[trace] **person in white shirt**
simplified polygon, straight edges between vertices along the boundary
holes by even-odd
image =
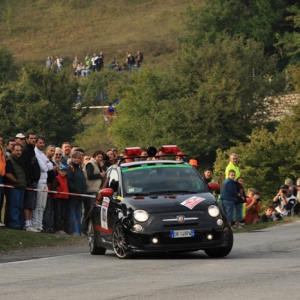
[[[36,145],[34,149],[37,160],[40,167],[40,178],[37,185],[37,189],[39,190],[48,191],[47,183],[48,171],[51,171],[53,169],[53,165],[43,152],[45,145],[45,138],[42,136],[38,136],[36,139]],[[37,191],[37,201],[35,210],[33,212],[32,226],[37,229],[41,231],[43,230],[43,214],[46,206],[47,200],[47,192]]]

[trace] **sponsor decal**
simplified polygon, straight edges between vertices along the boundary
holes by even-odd
[[[191,197],[180,203],[181,205],[185,206],[190,209],[192,210],[196,205],[205,200],[206,200],[205,198],[197,197],[198,196],[194,196],[192,197]]]

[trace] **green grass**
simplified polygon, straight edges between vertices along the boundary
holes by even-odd
[[[185,13],[187,6],[202,3],[202,1],[196,0],[111,0],[104,1],[98,0],[29,0],[20,2],[19,0],[7,0],[12,8],[12,31],[11,35],[5,19],[0,17],[0,26],[1,46],[6,46],[14,55],[17,64],[34,60],[44,62],[46,56],[60,54],[67,64],[71,64],[75,55],[82,59],[88,53],[103,51],[105,55],[105,65],[115,57],[122,63],[125,59],[125,51],[131,51],[135,54],[138,49],[144,53],[145,61],[148,66],[167,63],[178,48],[177,38],[184,34],[183,24],[186,18]],[[0,12],[7,12],[6,1],[0,1]]]
[[[0,227],[0,253],[6,252],[12,250],[21,250],[26,248],[39,247],[44,247],[48,246],[48,247],[60,245],[66,245],[75,244],[78,240],[83,238],[87,239],[86,236],[81,237],[77,236],[50,234],[39,233],[27,232],[23,230],[17,230],[6,228]]]

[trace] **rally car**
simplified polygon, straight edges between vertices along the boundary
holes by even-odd
[[[194,167],[185,162],[180,162],[170,159],[170,155],[176,155],[178,147],[172,146],[162,146],[162,155],[154,160],[147,160],[147,157],[140,157],[141,149],[136,147],[125,149],[125,158],[120,158],[119,162],[108,169],[101,185],[99,194],[88,216],[89,249],[91,254],[100,254],[104,255],[107,249],[113,250],[118,258],[128,258],[141,252],[182,252],[203,250],[209,257],[225,257],[230,253],[233,245],[233,235],[231,229],[211,192],[219,188],[218,183],[209,183],[208,188]],[[156,149],[152,147],[148,150],[149,156],[155,156]]]

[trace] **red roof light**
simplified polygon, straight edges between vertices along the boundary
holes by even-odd
[[[141,156],[142,153],[142,149],[139,147],[131,147],[129,148],[125,148],[125,156],[128,157],[136,157]]]
[[[165,155],[177,155],[178,151],[178,146],[176,145],[164,145],[166,146],[162,146],[161,149],[162,153]]]

